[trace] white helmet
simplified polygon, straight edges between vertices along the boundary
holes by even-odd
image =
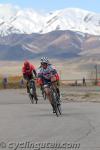
[[[49,61],[47,57],[42,57],[41,59],[41,63],[45,63],[49,64]]]

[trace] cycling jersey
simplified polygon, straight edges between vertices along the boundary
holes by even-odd
[[[35,71],[35,67],[34,66],[30,64],[30,66],[28,68],[24,66],[23,66],[22,70],[23,74],[30,75],[31,74],[34,69]]]
[[[44,68],[40,66],[38,70],[37,71],[38,76],[39,80],[40,83],[42,79],[43,83],[44,82],[45,85],[46,83],[51,81],[51,77],[54,76],[56,77],[56,80],[59,80],[59,76],[57,72],[57,71],[53,65],[49,64],[45,70]],[[41,80],[40,81],[40,79],[41,79]]]
[[[22,71],[23,75],[26,80],[29,80],[33,78],[33,72],[36,78],[36,72],[35,67],[31,64],[30,63],[29,67],[23,66]]]

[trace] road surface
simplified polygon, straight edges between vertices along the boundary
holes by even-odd
[[[28,97],[24,90],[1,90],[0,93],[0,150],[26,150],[52,150],[63,150],[68,149],[72,150],[76,149],[83,150],[100,150],[100,103],[82,102],[81,104],[80,102],[76,103],[75,102],[67,103],[63,101],[62,104],[62,108],[63,112],[62,116],[58,117],[54,114],[53,115],[51,107],[48,102],[49,101],[44,101],[40,95],[38,104],[30,104],[29,98]],[[57,146],[61,146],[58,149]]]

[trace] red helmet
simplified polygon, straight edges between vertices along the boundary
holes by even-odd
[[[30,65],[29,61],[26,60],[24,63],[25,68],[26,67],[29,67]]]

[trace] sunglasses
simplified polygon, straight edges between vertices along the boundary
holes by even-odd
[[[47,63],[41,63],[41,65],[47,65]]]

